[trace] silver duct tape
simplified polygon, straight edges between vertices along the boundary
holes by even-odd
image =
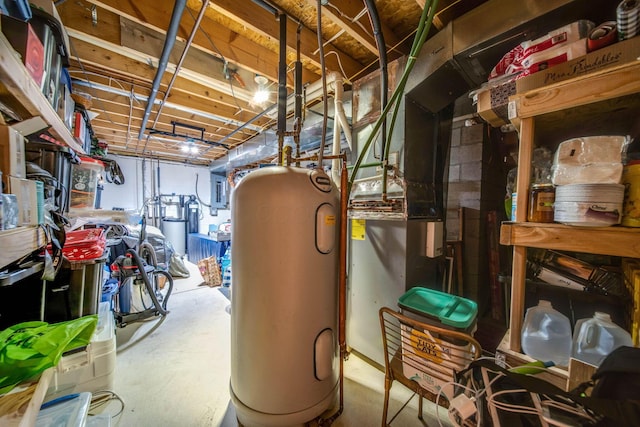
[[[634,37],[640,33],[640,0],[623,0],[618,6],[616,11],[617,19],[616,17],[617,24],[618,38],[620,41]]]

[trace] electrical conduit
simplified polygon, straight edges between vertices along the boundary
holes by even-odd
[[[152,84],[151,92],[148,99],[139,132],[138,139],[142,139],[149,117],[153,105],[159,89],[163,74],[166,69],[171,51],[175,43],[177,32],[184,9],[186,4],[186,0],[176,0],[172,14],[170,23],[166,35],[165,42],[158,65],[158,68]]]
[[[186,43],[182,54],[174,71],[171,79],[168,85],[162,101],[159,106],[153,125],[154,129],[160,117],[163,108],[180,70],[186,57],[193,40],[203,18],[208,7],[209,0],[204,0],[199,14],[195,22],[191,33]]]
[[[374,34],[379,55],[381,87],[380,100],[381,98],[381,110],[383,112],[388,102],[388,79],[386,47],[378,13],[374,0],[364,0]],[[386,127],[386,116],[382,116],[383,119],[381,137],[381,153],[385,153],[386,149],[387,134]],[[382,158],[383,167],[386,171],[386,157]]]

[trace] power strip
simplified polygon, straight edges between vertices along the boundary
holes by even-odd
[[[473,416],[476,412],[475,399],[469,397],[462,393],[450,400],[448,413],[449,415],[449,419],[458,426],[462,426],[464,422]]]

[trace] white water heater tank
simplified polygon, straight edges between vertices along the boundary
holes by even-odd
[[[233,263],[231,314],[231,395],[239,422],[246,427],[279,426],[299,426],[315,419],[335,403],[338,390],[338,261],[339,199],[337,189],[323,171],[281,166],[272,166],[252,172],[242,179],[231,194],[231,214],[233,229],[231,250]]]

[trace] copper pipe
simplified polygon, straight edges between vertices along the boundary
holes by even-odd
[[[284,149],[285,162],[285,166],[290,166],[292,162],[292,147],[290,146],[285,146]]]
[[[278,132],[278,144],[277,165],[282,167],[283,163],[283,154],[284,136],[282,133]]]
[[[342,158],[341,180],[340,193],[340,219],[339,242],[339,293],[338,310],[339,308],[338,341],[340,350],[339,359],[339,409],[328,418],[319,420],[319,426],[330,425],[342,414],[344,407],[344,360],[348,357],[346,342],[346,302],[347,280],[347,270],[346,266],[347,254],[347,220],[348,194],[347,190],[348,180],[348,173],[346,165],[346,156],[343,152],[340,156],[332,156]]]
[[[339,338],[342,356],[346,356],[346,336],[345,332],[346,318],[346,307],[347,269],[346,265],[347,259],[347,208],[348,204],[347,195],[347,188],[348,174],[345,160],[342,161],[341,182],[340,218],[339,257],[340,255],[339,264]]]

